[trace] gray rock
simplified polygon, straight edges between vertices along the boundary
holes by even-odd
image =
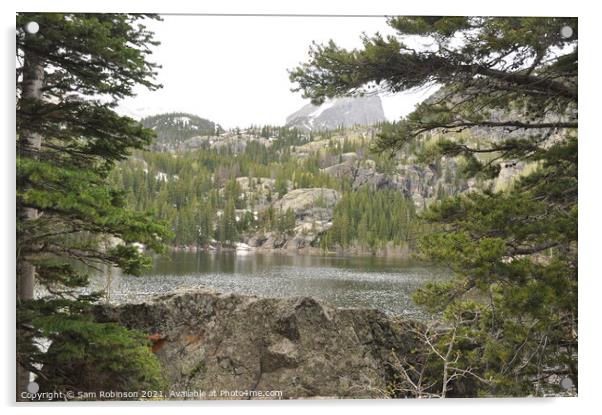
[[[304,188],[292,190],[281,198],[271,204],[277,213],[284,213],[290,209],[295,213],[295,228],[292,234],[282,234],[275,232],[267,232],[261,231],[249,237],[247,243],[253,247],[265,249],[284,249],[293,251],[311,246],[320,234],[332,226],[333,212],[334,207],[341,197],[341,193],[333,189],[323,188]]]
[[[163,367],[173,390],[227,390],[256,391],[279,390],[283,399],[316,397],[363,398],[381,397],[392,375],[390,368],[393,353],[406,355],[419,344],[408,328],[413,323],[400,321],[373,309],[337,309],[308,297],[280,299],[217,293],[203,288],[197,288],[159,297],[147,303],[96,307],[97,320],[104,322],[118,322],[130,328],[140,330],[162,341],[153,348]]]
[[[357,191],[360,187],[367,186],[373,189],[391,189],[399,191],[414,201],[416,208],[421,209],[436,198],[439,185],[447,196],[455,194],[468,188],[465,181],[458,181],[456,188],[446,181],[445,177],[433,165],[401,164],[396,166],[395,171],[387,173],[377,172],[375,161],[368,159],[362,161],[347,157],[344,162],[321,169],[322,172],[337,178],[350,178],[352,189]],[[443,165],[452,177],[446,178],[451,182],[455,177],[457,170],[454,160],[443,160]]]
[[[371,125],[386,121],[380,97],[376,96],[369,96],[365,97],[354,97],[336,98],[326,102],[320,106],[308,104],[286,118],[286,126],[293,127],[307,131],[315,131],[332,130],[341,127],[349,127],[357,125]]]
[[[522,161],[513,160],[510,160],[500,163],[500,171],[495,181],[495,187],[498,189],[506,187],[522,173],[526,166],[526,163]]]
[[[314,220],[327,221],[332,219],[332,210],[341,197],[341,193],[333,189],[323,188],[303,188],[290,191],[273,204],[276,211],[286,212],[290,208],[295,214],[297,220],[306,222]]]

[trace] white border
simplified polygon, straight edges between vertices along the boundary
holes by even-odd
[[[600,105],[600,52],[598,47],[601,23],[592,2],[562,1],[528,2],[521,0],[506,0],[498,2],[471,2],[467,0],[386,1],[382,0],[346,1],[302,0],[290,4],[283,1],[208,1],[195,3],[177,0],[105,0],[101,2],[66,0],[41,1],[22,0],[2,3],[3,41],[2,90],[1,94],[4,134],[2,138],[1,189],[4,224],[1,250],[4,268],[2,283],[2,327],[4,335],[0,344],[2,359],[0,382],[0,392],[6,412],[56,414],[73,413],[104,414],[123,405],[129,411],[157,414],[174,411],[199,414],[220,410],[262,414],[287,412],[287,414],[334,411],[362,414],[371,411],[443,414],[451,411],[466,414],[504,414],[521,410],[553,414],[577,413],[599,405],[600,363],[598,350],[602,345],[600,333],[600,307],[598,298],[601,291],[597,238],[601,234],[600,161],[602,154],[602,138],[599,133]],[[490,399],[430,401],[314,401],[137,403],[49,404],[15,406],[14,401],[14,241],[14,118],[14,12],[19,11],[62,11],[87,12],[249,13],[456,15],[493,15],[578,16],[580,29],[580,120],[582,137],[580,141],[580,259],[580,288],[579,305],[581,321],[580,358],[580,390],[578,398],[535,399]]]

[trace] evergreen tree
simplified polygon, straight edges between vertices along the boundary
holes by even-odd
[[[116,325],[95,323],[89,309],[99,296],[78,294],[88,283],[88,274],[76,270],[72,263],[79,262],[90,268],[105,264],[119,267],[127,273],[136,274],[150,261],[134,245],[139,242],[156,251],[161,251],[163,239],[168,236],[164,226],[155,222],[148,214],[125,209],[124,193],[107,185],[107,175],[116,162],[125,159],[132,148],[141,148],[149,143],[152,133],[130,118],[119,116],[114,110],[118,100],[133,95],[134,85],[143,85],[152,90],[159,87],[154,81],[156,65],[148,61],[149,47],[154,44],[153,35],[140,23],[143,16],[122,14],[68,14],[17,14],[17,300],[17,396],[25,389],[30,372],[36,373],[45,390],[81,390],[95,385],[79,383],[80,375],[87,373],[102,386],[102,379],[113,379],[112,387],[124,390],[161,387],[160,369],[143,336]],[[25,33],[24,26],[31,21],[38,22],[40,29],[36,34]],[[39,350],[34,339],[46,339],[52,343],[47,352]],[[42,294],[34,297],[34,286],[40,288]]]
[[[232,179],[225,185],[224,190],[224,200],[233,200],[235,207],[241,209],[245,207],[245,201],[242,194],[242,190],[240,185],[236,179]]]
[[[392,241],[400,246],[414,240],[417,232],[413,225],[418,221],[412,201],[405,198],[400,192],[391,189],[385,190],[373,190],[365,186],[356,191],[347,192],[336,206],[334,210],[333,225],[328,231],[328,248],[336,245],[345,248],[354,244],[360,247],[373,249]]]
[[[295,215],[293,210],[289,208],[284,212],[280,212],[280,213],[277,219],[277,229],[279,233],[285,234],[292,235],[296,224],[296,220]]]
[[[274,190],[278,193],[280,199],[281,198],[288,192],[288,181],[287,176],[285,172],[281,172],[276,178],[274,186]]]
[[[431,158],[443,156],[461,159],[466,177],[495,178],[503,161],[513,160],[531,164],[533,170],[503,191],[472,192],[443,200],[433,206],[424,217],[444,230],[422,238],[420,245],[424,257],[453,269],[454,280],[427,284],[415,298],[434,312],[441,311],[445,326],[437,340],[439,346],[445,346],[462,370],[455,378],[470,377],[485,394],[542,394],[556,386],[549,383],[550,375],[569,376],[577,384],[577,32],[577,18],[396,17],[387,21],[398,36],[364,36],[363,49],[348,51],[331,43],[312,47],[309,62],[291,71],[291,79],[315,104],[338,95],[359,94],[379,88],[394,92],[433,85],[443,86],[435,96],[418,105],[413,113],[391,126],[386,126],[378,141],[380,150],[397,150],[426,139],[434,133],[445,135],[430,154]],[[478,133],[478,146],[455,139],[452,133],[470,129]],[[414,50],[403,42],[406,36],[420,36],[434,47]],[[494,128],[513,132],[499,140]],[[572,34],[563,36],[564,26],[572,28]],[[443,381],[442,397],[449,386]],[[442,385],[440,377],[432,385]]]
[[[237,220],[235,208],[234,200],[230,198],[227,201],[221,218],[220,233],[220,242],[228,244],[232,244],[237,241],[238,237]]]
[[[214,210],[210,203],[211,202],[202,202],[199,208],[197,229],[198,231],[197,240],[198,246],[203,246],[207,245],[210,241],[213,233],[213,224]]]

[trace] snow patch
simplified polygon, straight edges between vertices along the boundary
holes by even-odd
[[[162,172],[158,172],[155,176],[155,180],[160,181],[168,182],[168,176],[166,173]]]
[[[252,250],[252,247],[249,245],[245,243],[239,243],[241,242],[235,244],[237,253],[240,252],[246,252]]]
[[[326,110],[334,106],[337,100],[336,99],[332,99],[332,100],[327,101],[318,107],[307,116],[310,118],[310,123],[311,121],[313,125],[313,118],[317,118],[318,117]]]
[[[186,116],[178,116],[180,117],[176,117],[173,119],[177,122],[181,122],[184,126],[187,126],[190,122],[191,121],[190,117]]]

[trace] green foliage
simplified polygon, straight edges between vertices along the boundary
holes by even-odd
[[[523,395],[531,390],[532,384],[545,380],[544,368],[554,368],[576,379],[577,255],[577,185],[576,140],[568,139],[549,148],[543,165],[533,173],[517,181],[508,192],[485,194],[475,193],[445,200],[430,210],[427,217],[431,221],[446,224],[447,233],[430,235],[421,241],[422,253],[428,258],[455,270],[456,278],[453,283],[428,285],[417,293],[416,300],[434,311],[444,310],[448,316],[463,312],[462,297],[478,295],[487,306],[473,324],[480,329],[483,343],[471,353],[484,374],[492,378],[489,390],[493,393],[508,393]]]
[[[161,149],[162,147],[175,146],[194,136],[211,136],[218,135],[224,132],[223,128],[218,124],[191,114],[178,112],[174,113],[156,115],[143,118],[140,122],[145,128],[151,129],[155,132],[156,136],[153,142],[153,148]]]
[[[405,198],[398,190],[374,190],[364,187],[359,190],[345,193],[334,209],[333,225],[322,238],[322,247],[326,249],[338,246],[345,248],[353,245],[374,250],[391,241],[398,246],[408,246],[412,244],[420,229],[413,202]]]
[[[241,209],[245,207],[245,202],[242,196],[242,190],[240,184],[234,178],[228,182],[224,188],[224,200],[232,200],[234,205],[237,209]]]
[[[132,331],[113,323],[97,323],[93,318],[90,307],[94,297],[80,296],[76,302],[62,299],[43,299],[26,302],[18,310],[17,320],[19,324],[36,328],[35,339],[32,331],[18,339],[21,354],[27,350],[30,359],[38,364],[43,365],[39,381],[42,391],[79,391],[92,392],[115,390],[162,390],[167,386],[162,369],[150,348],[151,344],[143,333]],[[34,345],[40,338],[49,344],[47,351],[43,351]]]
[[[247,231],[254,231],[256,223],[253,214],[260,199],[265,196],[264,202],[270,203],[287,193],[290,181],[294,188],[315,187],[337,188],[341,186],[341,182],[322,172],[316,159],[298,160],[286,152],[293,143],[303,144],[307,141],[294,130],[265,127],[261,129],[255,127],[248,130],[252,133],[269,132],[269,136],[274,138],[270,146],[251,141],[242,152],[235,152],[233,148],[201,148],[194,151],[178,153],[138,152],[130,159],[122,162],[110,174],[110,181],[117,188],[122,189],[125,195],[126,205],[138,211],[152,211],[161,219],[169,223],[173,232],[172,237],[165,242],[176,245],[206,245],[214,238],[219,242],[234,242]],[[238,217],[237,226],[229,226],[229,236],[233,239],[225,239],[225,216],[220,216],[231,199]],[[274,184],[262,190],[263,181],[276,177]],[[243,189],[238,179],[247,178],[248,188]]]
[[[161,372],[144,336],[116,325],[96,323],[90,313],[90,304],[99,298],[80,295],[88,283],[87,273],[78,271],[107,265],[121,267],[126,273],[137,274],[150,262],[137,247],[138,242],[159,253],[164,249],[164,241],[170,237],[165,225],[156,222],[151,213],[126,208],[125,194],[110,185],[106,179],[115,163],[126,159],[133,149],[142,149],[149,143],[154,133],[130,118],[119,116],[114,110],[118,100],[132,95],[136,84],[153,90],[161,86],[154,83],[156,65],[147,60],[150,46],[157,43],[142,23],[144,15],[106,14],[19,13],[17,17],[17,262],[19,273],[24,273],[27,264],[35,266],[36,284],[44,295],[35,299],[17,298],[18,363],[39,376],[47,390],[84,390],[100,385],[129,389],[160,386]],[[33,74],[43,73],[43,90],[41,99],[27,94]],[[35,20],[41,27],[36,35],[25,34],[24,24]],[[53,343],[46,352],[34,345],[40,338]],[[35,137],[41,137],[41,146],[36,145]]]
[[[339,47],[332,41],[325,45],[314,44],[310,50],[310,61],[290,71],[290,80],[297,83],[296,90],[300,90],[315,103],[321,103],[326,98],[354,93],[360,94],[375,86],[395,92],[438,83],[446,85],[461,83],[466,87],[474,87],[473,94],[499,89],[515,90],[510,94],[494,104],[501,108],[520,96],[541,99],[541,94],[552,92],[570,100],[576,99],[576,82],[567,85],[551,76],[551,71],[558,71],[565,74],[576,73],[576,46],[577,30],[577,18],[554,18],[544,19],[529,17],[490,18],[476,17],[391,17],[388,22],[398,36],[363,36],[363,48],[349,51]],[[413,49],[402,42],[407,35],[417,35],[436,40],[438,48]],[[460,111],[442,112],[428,111],[428,118],[448,121]],[[556,48],[572,48],[552,65],[546,62]],[[575,32],[574,36],[568,39],[561,36],[560,29],[568,24]],[[521,69],[529,66],[529,73],[520,73]],[[534,73],[537,68],[538,82],[533,82]],[[420,111],[410,116],[417,119]],[[522,48],[520,53],[516,53],[518,45]],[[477,112],[474,116],[481,117],[483,113]],[[475,108],[475,101],[467,103]],[[484,110],[491,110],[492,106],[488,105]],[[513,86],[522,86],[522,90]]]
[[[281,172],[281,174],[277,176],[275,183],[275,190],[279,195],[280,198],[284,196],[288,191],[288,182],[287,177],[283,174]]]
[[[418,244],[424,258],[452,269],[454,280],[428,284],[416,293],[415,301],[440,314],[443,326],[432,350],[450,350],[450,362],[456,365],[456,387],[461,388],[460,379],[476,381],[481,395],[540,395],[559,391],[552,377],[570,376],[577,384],[577,49],[578,30],[576,18],[499,17],[392,17],[388,22],[398,35],[363,37],[363,49],[348,51],[332,43],[312,46],[309,61],[291,71],[290,78],[316,104],[336,95],[355,95],[378,89],[394,92],[435,85],[442,87],[404,119],[383,128],[376,148],[383,151],[423,150],[417,158],[431,162],[443,156],[458,159],[465,177],[480,180],[495,178],[504,163],[526,163],[531,168],[502,191],[477,191],[442,200],[430,207],[423,217],[441,231],[426,235]],[[434,47],[414,49],[403,43],[406,36],[420,36]],[[439,396],[445,396],[444,367],[434,362],[434,387],[444,386]],[[561,37],[561,27],[572,27],[573,37]],[[466,140],[462,133],[469,131],[473,139]],[[457,342],[458,333],[467,342]]]
[[[236,216],[234,201],[230,198],[226,203],[225,208],[222,215],[217,227],[216,232],[216,239],[221,242],[228,244],[232,244],[237,241],[238,237],[237,221]]]
[[[25,256],[38,256],[44,253],[52,253],[59,256],[80,250],[79,257],[94,262],[109,262],[124,269],[128,273],[137,274],[148,261],[132,244],[136,242],[145,244],[150,248],[160,252],[164,249],[161,237],[166,235],[164,226],[154,222],[148,214],[124,209],[123,194],[107,185],[101,175],[91,170],[84,171],[80,169],[61,167],[50,162],[23,157],[17,159],[18,178],[17,187],[17,196],[21,207],[32,207],[40,211],[48,212],[46,216],[30,221],[17,223],[20,236],[19,254]],[[119,238],[124,242],[110,251],[94,245],[91,238],[65,238],[65,235],[84,234],[110,234]],[[41,270],[43,261],[37,260]]]
[[[296,223],[295,215],[293,210],[289,208],[284,213],[280,213],[277,219],[277,223],[276,230],[282,234],[286,234],[291,235],[293,234]]]

